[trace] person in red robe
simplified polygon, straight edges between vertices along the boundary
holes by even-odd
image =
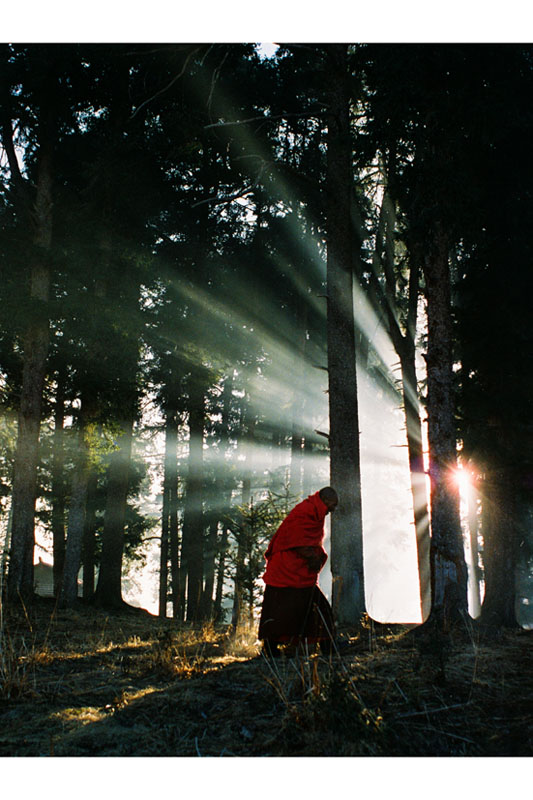
[[[331,606],[318,586],[318,576],[327,559],[327,555],[322,545],[324,537],[324,521],[327,514],[334,511],[338,503],[337,491],[330,487],[324,487],[295,506],[282,523],[271,540],[265,555],[267,565],[263,577],[265,588],[258,636],[263,642],[263,652],[268,656],[280,655],[279,645],[284,643],[297,644],[304,642],[311,644],[319,643],[322,649],[329,652],[334,636],[334,624]]]

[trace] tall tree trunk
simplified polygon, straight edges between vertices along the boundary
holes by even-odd
[[[117,440],[118,449],[111,455],[107,496],[102,539],[102,550],[99,575],[95,597],[96,605],[103,607],[120,607],[124,602],[122,598],[122,566],[124,542],[124,531],[131,463],[134,416],[133,403],[131,400],[129,417],[121,421],[121,432]]]
[[[347,61],[347,46],[334,44],[327,47],[330,65],[328,77],[330,107],[328,121],[327,182],[327,336],[330,431],[329,435],[331,484],[339,493],[339,505],[331,520],[331,559],[333,606],[337,620],[342,624],[358,625],[365,610],[363,564],[361,491],[355,337],[353,310],[353,259],[351,215],[352,168]]]
[[[305,382],[307,347],[307,309],[306,298],[299,296],[296,313],[297,349],[297,358],[293,378],[292,422],[290,476],[290,486],[292,494],[298,499],[302,499],[304,474],[304,435],[305,431],[304,416],[307,395]]]
[[[68,515],[68,525],[64,565],[59,596],[59,605],[63,608],[70,608],[75,605],[78,595],[78,576],[80,568],[85,525],[85,519],[90,469],[89,445],[87,440],[86,419],[82,406],[82,411],[77,439],[77,447],[76,460],[71,487],[71,496]]]
[[[202,607],[202,618],[210,621],[213,617],[214,602],[213,595],[215,580],[215,565],[218,536],[218,520],[215,515],[209,524],[208,535],[206,539],[206,549],[204,561],[205,567],[204,583]]]
[[[516,513],[518,480],[509,468],[502,468],[492,473],[485,482],[483,505],[483,535],[484,545],[483,554],[485,574],[485,591],[480,620],[481,624],[494,629],[503,627],[512,628],[518,626],[515,609],[516,593],[516,562],[518,546],[516,524],[517,517]]]
[[[431,598],[429,516],[423,450],[423,441],[416,364],[416,336],[422,255],[416,243],[412,243],[410,256],[408,305],[405,334],[401,330],[396,313],[399,303],[395,264],[395,248],[396,222],[395,205],[387,187],[384,193],[376,236],[377,243],[373,258],[372,291],[384,313],[390,338],[400,359],[402,396],[406,425],[410,479],[417,547],[421,615],[424,620],[430,612]],[[386,173],[387,180],[394,183],[394,154],[389,154],[389,164]],[[385,280],[384,292],[377,276],[377,267],[381,267]]]
[[[65,395],[64,386],[64,371],[59,368],[57,376],[57,387],[55,400],[54,419],[53,451],[51,492],[52,496],[52,508],[51,519],[53,543],[53,571],[54,593],[56,597],[60,590],[65,557],[65,518],[64,439]]]
[[[178,432],[177,409],[173,403],[168,403],[166,409],[165,434],[165,449],[161,532],[160,575],[159,616],[164,618],[167,614],[169,566],[170,560],[170,568],[173,614],[174,619],[182,619],[184,611],[181,607],[179,549],[177,493],[177,483],[178,479],[177,468],[177,444]],[[175,400],[176,392],[167,387]]]
[[[303,454],[304,441],[303,430],[301,422],[301,404],[295,402],[292,409],[293,415],[293,422],[292,426],[289,480],[290,484],[291,492],[298,500],[302,498],[303,486]]]
[[[427,368],[427,402],[431,492],[431,528],[432,616],[441,628],[467,614],[467,576],[460,522],[458,487],[453,475],[457,465],[456,450],[455,406],[453,389],[451,291],[447,240],[442,226],[436,224],[433,237],[423,259],[426,288],[428,325]]]
[[[226,571],[226,560],[228,552],[229,533],[227,519],[230,512],[233,478],[225,472],[217,477],[215,495],[222,498],[221,511],[219,517],[221,533],[215,544],[216,548],[215,558],[218,557],[218,562],[216,570],[216,588],[212,613],[214,622],[219,622],[222,618],[222,610],[223,594]],[[225,457],[229,451],[230,423],[233,389],[233,376],[231,373],[224,382],[221,426],[220,448]]]
[[[219,542],[218,551],[217,578],[213,614],[215,623],[222,621],[223,612],[222,608],[223,598],[223,591],[225,580],[225,573],[229,536],[228,528],[224,524]]]
[[[285,478],[280,475],[285,447],[285,430],[282,431],[278,426],[282,423],[276,423],[276,426],[272,432],[272,438],[270,452],[270,470],[273,475],[274,480],[271,488],[276,490],[282,486]]]
[[[158,616],[163,619],[167,617],[168,590],[169,562],[169,488],[165,477],[163,482],[162,503],[161,532],[160,555],[159,582],[159,603]]]
[[[402,392],[406,423],[411,492],[413,503],[414,518],[417,546],[417,557],[420,591],[421,615],[423,619],[430,613],[431,603],[430,556],[429,515],[427,502],[426,481],[423,453],[422,425],[419,410],[414,342],[407,344],[407,348],[401,354]]]
[[[252,492],[253,454],[252,444],[254,440],[256,419],[251,408],[249,398],[246,396],[242,428],[242,437],[246,459],[243,472],[241,505],[247,508],[251,502]],[[246,547],[245,542],[246,536],[243,524],[239,533],[237,543],[237,550],[235,566],[234,587],[232,611],[232,627],[236,629],[242,619],[244,588],[244,577]]]
[[[413,501],[414,517],[417,545],[418,570],[420,590],[421,616],[423,620],[429,615],[431,608],[431,596],[429,514],[423,448],[423,438],[416,366],[416,333],[417,327],[420,277],[422,256],[414,245],[410,262],[408,309],[406,332],[401,342],[397,342],[396,349],[400,357],[402,381],[402,391],[407,435],[411,490]],[[387,240],[391,239],[391,224],[387,224]]]
[[[478,534],[479,530],[478,507],[477,499],[473,491],[470,490],[468,500],[468,525],[470,549],[471,561],[471,588],[470,592],[471,602],[471,615],[475,620],[480,616],[481,610],[481,598],[480,594],[481,578],[481,572],[479,564],[479,557]]]
[[[37,471],[39,456],[39,439],[43,390],[49,346],[49,321],[47,308],[50,291],[50,251],[52,236],[52,175],[50,150],[45,140],[41,145],[41,155],[38,169],[35,200],[30,217],[33,221],[33,246],[29,293],[34,309],[23,340],[23,368],[22,385],[18,418],[18,431],[12,495],[13,513],[12,537],[8,579],[8,594],[11,600],[21,597],[25,601],[33,596],[33,562],[35,542],[34,531],[34,521],[37,487]],[[4,135],[4,147],[12,146],[11,137],[8,144]]]
[[[177,456],[178,428],[177,411],[174,407],[167,421],[165,452],[165,478],[167,486],[168,520],[168,533],[169,543],[173,618],[181,620],[183,616],[183,611],[180,600],[181,571],[179,559],[178,499],[178,479]]]
[[[98,475],[92,463],[89,469],[89,478],[87,492],[86,510],[83,537],[82,557],[83,569],[83,599],[90,600],[94,597],[95,585],[96,549],[96,528],[97,522],[96,511],[96,507]]]
[[[203,448],[205,417],[205,383],[200,375],[192,375],[189,387],[189,446],[188,471],[185,492],[182,557],[183,580],[187,579],[186,607],[186,621],[198,621],[200,614],[200,607],[203,584],[203,549],[204,531],[203,508]]]
[[[12,504],[10,504],[9,509],[7,522],[5,539],[2,552],[0,564],[0,580],[1,584],[0,595],[0,611],[1,611],[5,593],[5,588],[7,585],[7,578],[8,556],[10,548],[12,531]]]
[[[246,546],[246,534],[245,527],[246,523],[242,521],[237,542],[237,551],[235,565],[234,587],[232,611],[232,626],[235,631],[242,620],[244,600],[245,564]],[[251,501],[251,480],[248,474],[243,481],[241,505],[247,509]]]
[[[315,490],[316,492],[316,484],[315,469],[313,465],[313,452],[314,454],[312,436],[309,432],[305,434],[304,445],[303,470],[303,498],[308,497]]]

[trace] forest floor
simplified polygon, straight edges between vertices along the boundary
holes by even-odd
[[[0,675],[0,756],[309,756],[529,756],[533,755],[532,632],[505,631],[496,638],[484,637],[473,629],[449,636],[437,645],[423,645],[407,627],[367,625],[357,636],[341,631],[341,638],[351,646],[334,656],[288,654],[271,662],[262,656],[253,631],[206,627],[195,629],[133,610],[114,615],[86,606],[58,612],[51,601],[40,600],[27,613],[5,614],[1,628]]]

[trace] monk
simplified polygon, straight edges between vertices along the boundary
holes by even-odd
[[[331,606],[317,585],[319,573],[327,560],[327,555],[322,546],[324,535],[324,521],[327,514],[334,511],[338,503],[337,491],[330,487],[324,487],[295,506],[282,523],[273,537],[265,554],[267,565],[264,575],[265,589],[259,628],[259,639],[263,640],[263,651],[266,656],[273,657],[280,655],[279,645],[283,643],[298,644],[305,642],[312,645],[319,643],[323,651],[329,652],[334,636],[334,626]]]

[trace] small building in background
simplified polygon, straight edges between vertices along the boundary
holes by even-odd
[[[34,591],[36,595],[43,597],[54,597],[53,569],[53,565],[43,561],[39,556],[39,561],[34,566]],[[83,593],[83,588],[82,583],[78,577],[78,597],[81,597]]]

